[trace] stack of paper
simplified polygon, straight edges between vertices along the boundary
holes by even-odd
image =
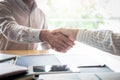
[[[0,63],[0,79],[3,78],[9,77],[14,75],[23,74],[21,73],[26,73],[27,69],[28,68],[19,66],[9,63]]]
[[[0,62],[5,62],[3,61],[11,60],[16,58],[16,55],[5,54],[3,53],[1,54],[0,55]]]
[[[100,80],[120,80],[120,73],[99,73],[95,75],[100,78],[102,79]]]
[[[90,74],[84,73],[85,74],[79,73],[66,73],[68,74],[64,73],[66,74],[62,73],[64,74],[53,74],[45,75],[41,75],[40,74],[39,79],[46,80],[99,80],[94,74]]]
[[[111,72],[113,73],[76,73],[62,74],[54,74],[40,75],[39,78],[41,80],[120,80],[120,73],[115,73]]]

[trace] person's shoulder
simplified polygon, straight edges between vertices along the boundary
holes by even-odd
[[[38,8],[36,8],[40,11],[38,12],[44,13],[42,9]]]
[[[3,0],[5,1],[0,1],[0,7],[6,7],[10,8],[11,5],[10,4],[7,0]]]
[[[5,15],[6,14],[11,14],[12,13],[12,9],[11,5],[8,1],[4,0],[5,1],[0,1],[0,14]],[[3,13],[4,13],[5,14],[3,14]]]
[[[38,8],[37,7],[38,12],[43,15],[45,15],[44,11],[42,9]]]

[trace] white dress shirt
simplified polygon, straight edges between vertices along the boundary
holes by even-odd
[[[95,47],[104,51],[109,52],[116,55],[120,55],[120,33],[113,33],[112,31],[106,30],[93,31],[87,30],[82,29],[81,31],[80,29],[77,35],[77,41],[82,42],[91,46]]]
[[[5,0],[1,2],[0,3],[0,50],[30,50],[37,49],[38,42],[41,42],[39,38],[39,34],[41,29],[47,29],[45,18],[45,14],[39,9],[38,10],[37,6],[35,2],[34,4],[31,11],[28,8],[25,3],[21,0]]]

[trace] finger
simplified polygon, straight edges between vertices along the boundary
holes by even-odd
[[[65,42],[69,41],[68,37],[65,35],[61,33],[57,33],[54,35],[56,35],[59,40],[60,40],[62,45],[67,45],[67,46],[69,45]],[[72,42],[71,39],[70,41]],[[65,40],[64,41],[64,39],[65,39]]]
[[[74,44],[74,42],[69,39],[69,38],[62,34],[57,35],[61,38],[60,39],[61,43],[59,44],[61,44],[66,48],[68,48],[70,45],[72,47]]]
[[[68,51],[69,49],[73,47],[74,46],[70,47],[72,46],[67,46],[66,48],[54,47],[55,50],[60,52],[64,52],[64,53]]]
[[[62,35],[61,34],[62,40],[64,43],[70,45],[68,46],[72,46],[75,45],[73,40],[69,37],[61,33]]]
[[[68,45],[65,44],[61,41],[56,41],[58,42],[53,42],[55,43],[51,45],[57,49],[62,50],[63,50],[69,47],[68,46]]]
[[[56,47],[52,47],[52,49],[54,49],[56,51],[64,53],[66,52],[71,48],[72,48],[70,45],[69,47],[62,49]]]
[[[68,45],[66,45],[59,39],[55,40],[57,39],[52,39],[54,40],[49,40],[51,47],[54,48],[61,49],[62,50],[68,47]]]
[[[56,49],[56,47],[54,50],[59,52],[66,53],[68,51],[66,50]]]
[[[63,42],[72,47],[72,46],[76,44],[68,38],[64,38],[63,41]]]
[[[57,30],[53,30],[51,33],[53,34],[61,32],[61,29],[55,29]]]
[[[71,45],[68,44],[69,40],[66,36],[60,33],[55,34],[57,35],[53,35],[49,38],[49,42],[52,48],[56,48],[56,50],[60,51],[65,52],[66,49],[68,49],[68,47],[72,46],[70,47],[74,46],[70,44]],[[65,41],[64,39],[65,37]],[[51,39],[51,37],[52,37],[52,38]],[[53,40],[53,38],[54,38],[54,39]],[[73,42],[72,41],[72,43],[73,43]]]

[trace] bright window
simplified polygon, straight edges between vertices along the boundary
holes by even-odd
[[[119,18],[120,17],[119,13],[120,15],[119,6],[120,8],[119,3],[120,1],[118,0],[56,0],[58,1],[54,0],[37,0],[39,6],[45,13],[47,17],[47,20],[49,28],[52,29],[62,27],[79,28],[93,29],[97,29],[101,26],[106,25],[110,25],[108,26],[115,24],[116,24],[116,22]],[[111,22],[112,20],[113,22],[112,24]]]

